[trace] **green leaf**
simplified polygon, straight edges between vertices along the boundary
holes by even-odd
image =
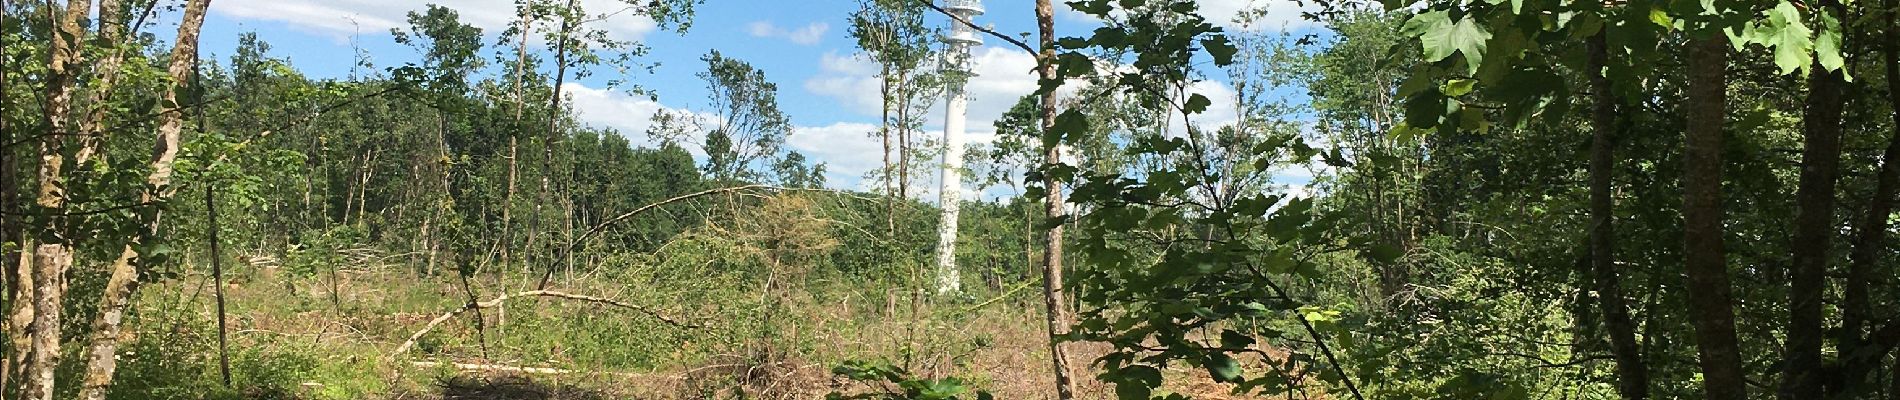
[[[1815,44],[1812,39],[1812,31],[1804,24],[1799,11],[1791,2],[1783,1],[1774,8],[1764,12],[1766,18],[1758,28],[1754,29],[1752,41],[1764,45],[1773,51],[1775,63],[1783,74],[1801,70],[1805,71],[1811,65]]]
[[[1214,353],[1209,355],[1208,359],[1204,364],[1213,379],[1218,382],[1241,382],[1242,369],[1237,361],[1231,357],[1223,353]]]
[[[1196,114],[1204,112],[1211,106],[1211,101],[1206,97],[1200,94],[1192,94],[1183,107],[1184,112],[1188,114]]]
[[[1213,58],[1216,64],[1222,66],[1230,65],[1233,61],[1233,57],[1238,51],[1237,47],[1231,44],[1227,37],[1223,35],[1217,35],[1202,40],[1202,44]]]
[[[1067,52],[1057,55],[1057,72],[1060,77],[1082,77],[1094,74],[1095,70],[1094,61],[1081,53],[1073,52]]]
[[[1835,15],[1824,12],[1819,14],[1823,25],[1816,38],[1814,45],[1814,51],[1817,60],[1826,71],[1840,71],[1844,63],[1841,47],[1841,34],[1842,28]],[[1851,81],[1852,77],[1845,77]]]
[[[1137,384],[1123,382],[1115,385],[1117,398],[1121,400],[1149,400],[1152,393],[1152,388]]]
[[[1144,365],[1132,365],[1124,368],[1120,371],[1126,382],[1138,383],[1147,387],[1157,387],[1161,385],[1162,381],[1162,375],[1160,371],[1152,366]]]
[[[1070,1],[1065,3],[1075,10],[1087,14],[1097,16],[1106,16],[1112,11],[1112,7],[1107,0],[1093,0],[1089,1]]]
[[[1044,147],[1056,146],[1066,137],[1082,134],[1088,130],[1090,125],[1086,116],[1081,111],[1074,109],[1069,109],[1056,117],[1053,128],[1048,132],[1044,132],[1042,139]]]
[[[1475,89],[1477,81],[1470,79],[1451,79],[1440,86],[1440,91],[1447,96],[1453,97],[1462,96],[1471,92]]]
[[[1675,21],[1673,17],[1671,17],[1667,11],[1660,8],[1651,8],[1648,14],[1648,20],[1665,29],[1671,29],[1674,27]]]
[[[1481,63],[1486,49],[1486,41],[1491,38],[1491,33],[1479,26],[1474,18],[1464,18],[1454,23],[1446,10],[1435,10],[1415,15],[1404,24],[1404,31],[1406,35],[1419,38],[1423,49],[1425,60],[1433,62],[1444,60],[1456,52],[1464,55],[1468,73],[1474,74]]]

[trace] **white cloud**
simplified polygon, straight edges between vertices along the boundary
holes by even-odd
[[[966,84],[968,100],[966,143],[975,144],[989,143],[995,139],[994,123],[1023,96],[1031,94],[1037,89],[1034,58],[1029,54],[1001,47],[983,47],[973,52],[971,60],[976,75]],[[859,55],[843,55],[833,52],[824,55],[820,61],[820,72],[804,83],[807,91],[837,102],[848,111],[875,120],[881,113],[879,70],[873,61]],[[862,134],[876,128],[873,124],[859,124],[866,128],[851,136],[830,136],[823,140],[807,137],[810,143],[834,146],[863,144],[864,151],[835,151],[825,153],[820,159],[833,162],[840,175],[858,176],[881,165],[881,150],[875,140]],[[1201,94],[1214,102],[1206,112],[1194,115],[1193,121],[1203,129],[1211,129],[1231,124],[1238,120],[1235,91],[1225,83],[1203,80],[1190,86],[1190,92]],[[933,98],[934,107],[926,114],[925,133],[930,138],[941,137],[942,100]],[[971,198],[1002,193],[995,187],[965,191]],[[1178,113],[1169,120],[1173,132],[1185,132],[1184,124]],[[1072,96],[1081,85],[1079,81],[1057,91],[1062,96]],[[918,182],[930,186],[919,193],[934,200],[935,182]],[[866,168],[852,168],[846,165],[860,165]],[[801,140],[794,135],[794,142]]]
[[[807,127],[796,127],[787,140],[786,146],[826,165],[827,181],[834,185],[860,181],[866,173],[882,167],[882,143],[868,136],[879,128],[873,124],[848,122],[841,122],[825,126]],[[858,186],[846,189],[874,189],[861,181]]]
[[[680,108],[671,107],[643,96],[637,96],[616,90],[592,88],[576,83],[566,83],[562,87],[571,100],[571,104],[579,120],[591,126],[616,129],[634,145],[652,147],[660,144],[647,136],[647,130],[652,124],[651,117],[661,111],[686,113],[703,121],[712,121],[718,119],[712,115]],[[689,139],[694,142],[682,144],[699,155],[698,143],[703,143],[702,139]]]
[[[407,12],[425,10],[427,3],[395,0],[219,0],[212,5],[211,11],[231,18],[281,23],[300,29],[341,38],[360,33],[369,34],[385,33],[394,28],[407,28]],[[609,37],[618,40],[639,40],[658,26],[651,18],[629,14],[630,5],[622,0],[581,0],[582,8],[595,17],[610,16],[592,25],[608,32]],[[518,22],[513,0],[432,0],[428,2],[456,10],[463,22],[481,28],[488,34],[496,34]]]
[[[881,114],[880,71],[876,63],[860,55],[843,55],[832,51],[820,57],[820,72],[806,81],[804,86],[808,92],[837,103],[847,111],[868,119],[871,123],[836,124],[825,127],[800,128],[790,140],[792,146],[830,164],[831,182],[842,183],[846,176],[854,182],[865,173],[882,167],[882,151],[880,142],[865,134],[876,130],[875,122]],[[966,84],[967,109],[965,142],[969,144],[989,143],[995,139],[994,121],[999,118],[1023,96],[1033,93],[1037,87],[1034,56],[1017,50],[997,47],[984,47],[973,50],[970,61],[975,75]],[[934,140],[942,137],[943,102],[942,98],[931,98],[932,107],[925,113],[923,136]],[[936,201],[937,183],[933,172],[914,184],[912,192],[925,201]],[[963,193],[973,200],[984,195],[987,190],[973,188]],[[860,182],[859,186],[876,184]],[[800,143],[814,150],[806,150]]]
[[[1319,23],[1307,19],[1301,14],[1318,10],[1314,3],[1309,1],[1304,2],[1292,0],[1197,0],[1203,16],[1210,22],[1227,29],[1246,31],[1294,31],[1323,26]],[[1244,12],[1255,10],[1264,12],[1257,18],[1246,22],[1236,21]]]
[[[1211,101],[1211,105],[1203,112],[1195,114],[1189,118],[1196,124],[1198,129],[1210,131],[1236,123],[1240,118],[1237,106],[1238,98],[1236,91],[1226,84],[1219,81],[1203,80],[1191,83],[1188,87],[1189,93],[1202,95]],[[1170,132],[1178,133],[1185,132],[1185,126],[1178,111],[1170,119]]]
[[[796,29],[788,29],[780,27],[769,21],[755,21],[747,25],[747,32],[752,36],[762,38],[783,38],[800,45],[815,45],[821,41],[830,28],[829,24],[824,22],[815,22]]]
[[[804,88],[809,92],[838,102],[840,106],[859,115],[874,116],[878,115],[881,105],[880,95],[881,87],[877,77],[878,67],[874,62],[860,55],[841,55],[834,51],[822,55],[819,64],[820,72],[805,81]]]
[[[966,95],[969,101],[967,113],[968,141],[972,143],[987,142],[993,131],[993,122],[1009,109],[1023,96],[1033,93],[1037,86],[1034,56],[1016,50],[994,47],[984,47],[974,50],[970,61],[975,75],[966,83]],[[875,117],[880,115],[882,106],[880,90],[879,67],[872,61],[859,55],[843,55],[833,52],[823,55],[820,61],[820,72],[805,82],[805,89],[811,93],[837,101],[848,110],[861,116]],[[943,113],[941,99],[931,99],[934,106],[926,115],[926,128],[940,129]]]

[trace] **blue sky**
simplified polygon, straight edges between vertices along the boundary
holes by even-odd
[[[691,29],[684,34],[658,29],[645,18],[623,15],[593,23],[616,38],[643,41],[652,51],[642,60],[660,65],[655,72],[621,78],[657,92],[658,102],[605,88],[610,78],[603,73],[566,86],[583,121],[593,125],[616,128],[641,143],[647,118],[660,109],[698,112],[705,105],[706,88],[694,74],[703,66],[698,57],[713,49],[754,64],[780,87],[780,104],[797,126],[787,145],[829,165],[831,185],[858,189],[863,173],[879,165],[881,154],[877,140],[867,136],[877,121],[878,104],[875,65],[856,57],[855,42],[847,35],[848,16],[858,6],[854,0],[710,0],[698,7]],[[380,67],[416,60],[415,51],[393,43],[389,29],[406,26],[404,13],[433,3],[455,8],[466,22],[484,29],[491,42],[514,18],[511,0],[216,0],[212,4],[202,44],[207,56],[228,57],[240,33],[253,32],[272,45],[272,55],[288,58],[299,69],[315,78],[344,78],[351,74],[353,49],[361,49]],[[986,142],[993,130],[991,123],[1020,96],[1035,90],[1031,56],[992,38],[987,46],[972,51],[977,77],[969,84],[971,142]],[[1224,22],[1241,9],[1267,7],[1266,27],[1299,31],[1313,27],[1300,19],[1293,0],[1199,0],[1210,20]],[[987,13],[975,20],[1005,34],[1034,32],[1033,2],[1026,0],[986,0]],[[1059,4],[1058,34],[1082,34],[1093,28],[1095,22]],[[582,0],[590,14],[625,8],[623,0]],[[1222,93],[1226,84],[1211,81],[1205,85],[1210,94]],[[937,136],[938,118],[932,118],[924,129]],[[949,22],[938,18],[931,22],[943,26]]]

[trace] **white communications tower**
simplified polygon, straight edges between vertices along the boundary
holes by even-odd
[[[942,212],[939,228],[938,263],[938,293],[953,294],[960,291],[960,279],[955,250],[958,234],[958,222],[961,197],[961,173],[964,150],[963,136],[965,132],[967,102],[963,82],[967,79],[952,79],[953,84],[946,88],[947,99],[944,126],[944,148],[940,179],[940,205]],[[970,49],[983,43],[973,26],[959,21],[970,21],[985,11],[980,0],[940,0],[944,10],[958,18],[951,20],[952,30],[943,40],[949,47],[947,56],[949,69],[965,78],[975,76],[969,67]]]

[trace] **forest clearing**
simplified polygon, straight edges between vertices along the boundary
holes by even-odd
[[[815,399],[928,400],[1038,399],[1521,399],[1900,400],[1900,143],[1900,0],[824,0],[0,0],[0,350],[0,399]]]

